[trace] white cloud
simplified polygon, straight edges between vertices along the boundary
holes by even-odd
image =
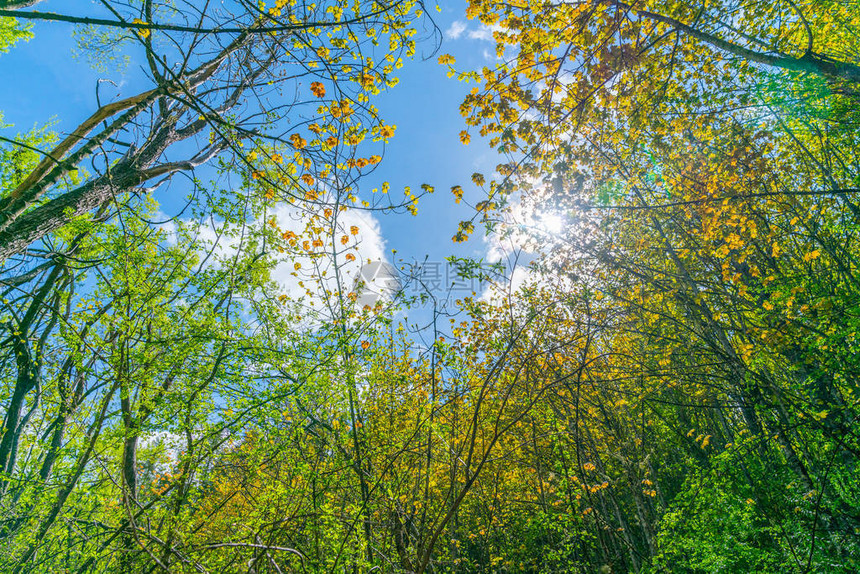
[[[503,29],[499,26],[495,25],[490,27],[482,26],[476,30],[470,30],[468,33],[468,38],[476,40],[494,42],[493,32],[500,31]]]
[[[480,296],[480,300],[484,301],[497,303],[509,301],[515,293],[523,287],[540,280],[540,276],[535,274],[532,268],[529,266],[516,265],[508,275],[505,281],[499,281],[488,285]]]
[[[253,221],[249,226],[258,226],[275,224],[281,233],[293,232],[297,237],[296,247],[279,254],[272,246],[266,250],[277,255],[277,262],[269,271],[271,280],[275,282],[277,294],[283,295],[294,302],[309,296],[314,302],[314,308],[321,310],[326,306],[323,298],[326,291],[336,295],[340,290],[344,295],[355,290],[362,266],[374,262],[386,262],[385,243],[378,220],[371,214],[356,209],[338,213],[335,221],[325,218],[315,225],[321,228],[322,247],[314,247],[310,250],[323,254],[316,258],[304,250],[303,242],[312,242],[305,233],[310,213],[285,203],[275,205],[266,215],[264,220]],[[247,236],[240,227],[220,221],[198,221],[180,220],[159,225],[166,233],[166,242],[176,244],[179,225],[199,241],[199,255],[205,267],[216,267],[236,256]],[[378,293],[386,293],[385,285],[377,286],[372,285],[368,287]],[[340,242],[344,235],[347,239],[346,245]],[[380,281],[387,279],[382,275]]]
[[[510,203],[504,213],[504,219],[494,233],[484,238],[488,245],[487,254],[489,262],[498,262],[509,253],[544,254],[552,251],[562,240],[569,222],[563,213],[544,209],[540,204],[530,201],[526,204],[518,194],[510,198]],[[537,188],[544,184],[535,178],[532,183]]]
[[[314,259],[308,256],[291,254],[283,259],[271,272],[271,277],[282,287],[284,294],[291,298],[296,298],[306,291],[299,285],[300,280],[319,297],[323,289],[335,292],[339,289],[349,292],[354,288],[362,266],[368,262],[385,261],[385,244],[378,221],[373,215],[355,210],[339,213],[335,226],[331,230],[331,241],[339,248],[335,263],[331,256],[331,245],[327,241],[324,248],[329,251],[327,256]],[[304,225],[295,208],[282,204],[273,213],[280,228],[285,231],[290,229],[300,236]],[[347,251],[340,243],[341,236],[349,236],[349,246],[357,246]],[[350,262],[347,258],[347,252],[356,256],[355,260]],[[297,262],[302,266],[298,273],[294,267]],[[353,226],[359,229],[357,234],[352,233]]]
[[[467,27],[465,23],[458,20],[453,22],[445,32],[445,36],[453,40],[457,39],[465,32]]]
[[[482,29],[469,31],[468,36],[471,39],[486,41],[492,40],[492,33],[489,29],[483,28]]]
[[[457,40],[465,35],[468,39],[491,42],[495,41],[493,33],[497,31],[501,31],[502,27],[496,25],[488,27],[483,25],[476,29],[469,30],[465,22],[457,20],[452,23],[445,32],[445,37],[452,40]]]
[[[484,237],[486,248],[486,260],[490,263],[503,263],[507,275],[494,285],[490,285],[481,295],[481,300],[498,302],[504,300],[522,287],[532,283],[539,283],[546,280],[531,267],[530,263],[534,260],[551,254],[562,245],[567,226],[571,224],[563,213],[542,209],[540,203],[526,202],[522,196],[514,195],[504,214],[504,219],[495,232]],[[537,188],[543,184],[536,178],[532,183]]]

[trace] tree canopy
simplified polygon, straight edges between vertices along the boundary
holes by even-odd
[[[860,325],[860,162],[860,4],[855,0],[675,0],[469,1],[465,14],[496,47],[481,70],[459,63],[421,1],[366,2],[101,0],[87,8],[37,0],[0,0],[0,52],[16,50],[47,26],[73,28],[79,54],[97,70],[134,65],[127,85],[99,85],[84,120],[59,132],[49,117],[28,132],[0,137],[0,570],[11,572],[463,572],[854,572],[860,569],[860,398],[857,330]],[[481,138],[499,154],[498,167],[451,188],[456,219],[432,224],[453,240],[448,286],[422,274],[422,263],[389,265],[374,231],[374,213],[421,219],[420,201],[436,183],[415,181],[398,200],[385,182],[369,193],[364,182],[385,171],[385,151],[399,142],[380,95],[398,84],[398,70],[422,50],[470,90],[461,105],[460,146]],[[491,248],[485,258],[463,256],[454,246],[480,234]]]

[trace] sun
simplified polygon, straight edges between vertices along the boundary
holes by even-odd
[[[535,219],[537,228],[541,231],[548,234],[556,236],[561,234],[565,226],[564,218],[560,214],[549,212],[537,213]]]

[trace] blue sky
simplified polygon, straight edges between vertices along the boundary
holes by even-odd
[[[408,185],[415,189],[425,182],[436,187],[437,193],[421,200],[418,215],[377,215],[386,250],[397,249],[396,259],[442,261],[450,254],[484,257],[488,249],[479,234],[461,246],[451,242],[458,221],[472,217],[471,209],[464,205],[456,205],[449,191],[452,185],[462,185],[466,192],[466,199],[478,197],[480,192],[469,182],[473,172],[490,174],[502,159],[474,133],[471,145],[461,145],[458,135],[465,126],[457,108],[471,86],[447,77],[446,68],[436,63],[438,54],[450,53],[457,58],[458,67],[477,68],[491,62],[493,47],[486,32],[478,23],[465,20],[465,2],[441,2],[441,12],[432,14],[443,34],[443,40],[438,52],[432,54],[433,44],[420,45],[417,56],[400,70],[400,84],[379,96],[375,102],[386,122],[397,125],[397,134],[388,146],[383,161],[375,173],[362,184],[366,188],[376,187],[383,180],[389,181],[393,191]],[[99,78],[111,78],[124,96],[134,93],[135,71],[141,63],[132,61],[125,71],[104,73],[96,72],[84,58],[74,58],[73,25],[55,22],[36,22],[33,28],[34,38],[0,57],[3,82],[0,86],[0,107],[7,122],[16,126],[6,132],[21,132],[56,118],[54,129],[61,132],[71,129],[96,109],[95,87]],[[95,3],[65,0],[49,0],[36,6],[37,10],[81,14],[93,10]],[[104,83],[103,101],[107,101],[117,90]]]

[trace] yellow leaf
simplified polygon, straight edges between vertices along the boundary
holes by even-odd
[[[805,262],[807,262],[811,261],[820,257],[820,251],[818,250],[814,250],[814,251],[806,253],[803,258]]]
[[[459,204],[462,199],[464,193],[462,188],[460,187],[462,186],[453,186],[451,189],[452,194],[455,196],[455,203]]]
[[[311,83],[310,88],[312,93],[317,97],[322,98],[325,96],[326,92],[324,85],[320,82],[315,81]]]
[[[145,39],[149,37],[151,32],[149,29],[143,28],[137,28],[135,31],[140,37]],[[132,21],[133,24],[143,25],[147,25],[147,22],[137,18]]]
[[[303,149],[307,144],[306,140],[298,134],[292,134],[289,139],[295,148],[299,149]]]

